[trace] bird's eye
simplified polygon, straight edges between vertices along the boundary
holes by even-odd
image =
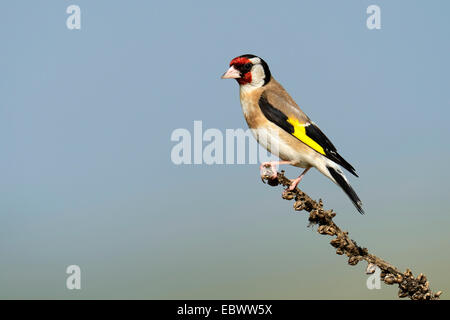
[[[252,68],[253,64],[251,63],[247,63],[243,65],[242,68],[242,72],[245,73],[249,72]]]

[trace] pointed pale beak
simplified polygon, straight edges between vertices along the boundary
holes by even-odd
[[[241,78],[240,72],[232,66],[222,75],[221,79],[234,79]]]

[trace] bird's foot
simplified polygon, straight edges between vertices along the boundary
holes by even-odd
[[[303,177],[299,177],[295,179],[290,179],[291,183],[289,187],[286,189],[289,191],[293,191],[297,186],[299,184]]]
[[[265,179],[270,180],[274,180],[276,179],[278,175],[277,172],[276,163],[270,162],[263,162],[260,166],[260,173],[262,181],[264,182]]]
[[[291,183],[287,190],[289,191],[293,191],[298,185],[306,173],[309,171],[310,167],[308,169],[307,167],[299,177],[295,179],[290,179]]]

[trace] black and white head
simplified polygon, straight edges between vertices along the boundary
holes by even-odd
[[[267,64],[263,59],[254,55],[249,54],[245,54],[235,58],[230,62],[230,67],[221,78],[226,79],[236,79],[241,87],[253,87],[257,88],[266,85],[270,81],[271,77],[271,73]]]

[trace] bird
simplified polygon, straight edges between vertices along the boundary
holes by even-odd
[[[260,167],[262,179],[264,167],[270,167],[273,174],[269,179],[277,179],[277,165],[290,165],[305,169],[297,178],[292,180],[287,190],[294,190],[309,170],[313,167],[340,187],[350,199],[360,214],[364,214],[362,202],[348,181],[341,167],[357,177],[355,169],[338,153],[336,148],[333,144],[321,130],[300,108],[294,100],[279,82],[273,77],[268,65],[262,58],[252,54],[244,54],[231,60],[228,70],[222,75],[221,79],[235,79],[239,85],[240,101],[245,119],[253,135],[260,145],[280,158],[280,161],[263,162]]]

